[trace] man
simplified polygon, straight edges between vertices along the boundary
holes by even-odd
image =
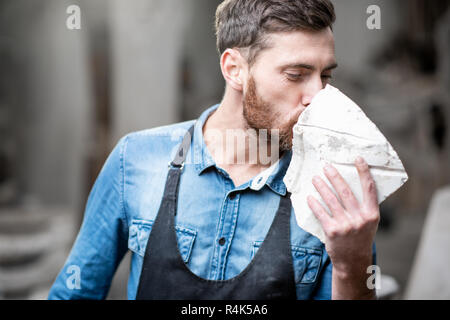
[[[379,220],[379,212],[373,180],[366,163],[356,163],[365,195],[363,203],[357,201],[342,178],[333,167],[327,169],[326,174],[340,198],[335,196],[323,180],[312,181],[334,216],[330,217],[316,199],[310,198],[307,202],[323,226],[327,238],[326,245],[297,225],[283,178],[291,159],[292,129],[300,114],[307,108],[315,94],[326,86],[336,65],[332,28],[335,18],[333,5],[327,0],[226,0],[218,7],[216,15],[216,30],[221,69],[226,82],[225,94],[221,103],[206,110],[197,121],[190,121],[130,134],[122,138],[106,162],[89,196],[82,227],[69,257],[50,291],[49,299],[101,299],[106,297],[115,270],[128,249],[132,251],[128,292],[129,299],[266,299],[279,298],[314,299],[374,299],[376,294],[367,287],[367,266],[374,264],[375,252],[373,243]],[[223,140],[231,130],[243,132],[244,143],[232,143],[232,149]],[[66,271],[74,265],[80,270],[77,286],[73,286],[73,273]],[[251,141],[256,136],[265,136],[266,140],[258,140],[256,162]],[[269,148],[268,161],[263,161],[260,150]]]

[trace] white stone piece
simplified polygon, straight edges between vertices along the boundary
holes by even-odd
[[[313,185],[312,180],[315,175],[320,176],[337,196],[333,187],[324,174],[323,169],[327,163],[331,164],[337,169],[349,186],[359,202],[363,202],[362,188],[357,170],[354,164],[356,158],[361,155],[369,165],[372,176],[375,180],[379,204],[399,188],[408,180],[408,176],[398,155],[374,123],[370,121],[361,109],[355,103],[336,88],[328,84],[325,89],[321,90],[313,99],[311,103],[301,115],[293,130],[293,152],[291,162],[284,179],[288,191],[292,193],[291,199],[298,225],[306,231],[312,234],[325,243],[325,234],[319,222],[307,204],[307,197],[310,195],[316,198],[331,215],[332,214]]]

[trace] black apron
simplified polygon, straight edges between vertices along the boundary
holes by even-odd
[[[187,266],[179,253],[175,228],[175,217],[177,209],[178,187],[186,156],[190,147],[194,126],[192,126],[184,138],[175,158],[169,166],[169,170],[161,205],[151,231],[147,244],[136,299],[141,300],[153,299],[160,300],[199,300],[203,299],[214,300],[255,300],[278,299],[296,299],[295,282],[290,240],[290,226],[291,206],[290,193],[280,199],[279,207],[266,238],[248,266],[238,275],[230,279],[224,280],[208,280],[195,275]]]

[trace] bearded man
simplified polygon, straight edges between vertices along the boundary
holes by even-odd
[[[309,197],[308,203],[322,225],[327,236],[326,245],[298,226],[283,178],[291,160],[293,126],[318,92],[325,87],[337,66],[332,28],[335,18],[334,8],[330,0],[224,0],[216,11],[216,32],[221,70],[227,85],[222,101],[203,112],[199,119],[129,134],[121,139],[110,155],[99,175],[88,199],[83,224],[69,257],[50,291],[49,299],[102,299],[106,297],[115,271],[127,250],[132,252],[128,290],[129,299],[376,299],[375,291],[367,286],[367,269],[375,260],[374,238],[379,219],[379,212],[373,180],[366,162],[356,163],[364,192],[364,203],[360,203],[351,195],[347,184],[333,167],[326,168],[326,175],[335,187],[337,195],[320,179],[312,181],[334,215],[328,216],[317,200]],[[65,271],[75,264],[81,271],[78,290],[68,289],[67,282],[71,274]],[[241,132],[237,139],[225,139],[230,131]],[[349,216],[342,215],[343,206],[351,207],[353,214]],[[269,152],[262,158],[263,149]]]

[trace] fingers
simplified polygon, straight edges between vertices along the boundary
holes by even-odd
[[[338,219],[347,218],[343,207],[336,196],[329,187],[320,177],[316,176],[313,180],[313,184],[316,189],[327,206],[330,210],[334,218]]]
[[[358,201],[354,195],[351,189],[343,178],[338,171],[338,170],[331,165],[327,165],[324,169],[324,173],[336,191],[344,206],[347,212],[353,215],[359,214],[360,205]]]
[[[314,214],[321,224],[324,230],[325,229],[331,224],[331,217],[328,213],[324,208],[320,202],[313,197],[308,195],[307,200],[308,205]]]
[[[320,202],[311,196],[307,198],[308,204],[316,217],[320,222],[328,239],[337,239],[343,236],[359,235],[364,234],[376,227],[379,221],[379,208],[375,184],[368,165],[362,158],[362,162],[355,161],[356,167],[359,175],[363,193],[363,204],[359,203],[347,183],[335,168],[331,166],[324,168],[325,174],[327,178],[330,182],[336,193],[318,176],[314,177],[313,184],[324,202],[331,212],[331,217]]]
[[[376,186],[370,171],[369,165],[367,163],[362,157],[358,157],[355,163],[360,179],[362,190],[364,207],[368,210],[364,210],[366,211],[371,212],[378,211],[379,208],[378,203]]]

